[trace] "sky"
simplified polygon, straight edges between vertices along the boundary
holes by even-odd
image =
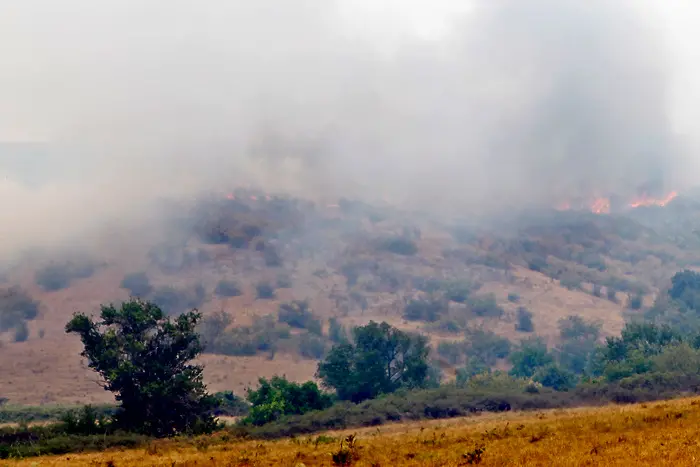
[[[254,182],[278,191],[294,191],[309,195],[365,195],[456,211],[512,208],[525,202],[550,203],[571,196],[591,196],[613,190],[631,197],[639,185],[652,181],[663,189],[700,182],[700,65],[696,27],[700,22],[700,6],[689,0],[429,0],[118,0],[0,0],[0,141],[46,141],[71,147],[61,164],[74,176],[36,191],[5,182],[0,191],[0,237],[26,239],[50,218],[55,224],[81,232],[88,221],[147,212],[148,200],[159,194],[189,195],[204,188]],[[34,169],[57,179],[55,167],[37,163]]]

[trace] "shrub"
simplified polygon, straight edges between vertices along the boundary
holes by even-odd
[[[554,360],[551,354],[549,354],[546,344],[539,339],[535,338],[522,341],[520,347],[510,355],[510,360],[513,365],[510,374],[517,377],[532,377],[539,368],[551,364]]]
[[[130,291],[131,296],[144,297],[148,296],[153,290],[146,272],[138,272],[125,275],[121,283],[120,287]]]
[[[554,364],[549,364],[540,368],[533,374],[533,380],[541,384],[546,387],[549,387],[557,391],[567,391],[573,389],[576,384],[576,377],[573,373]]]
[[[197,308],[203,303],[206,293],[205,289],[200,283],[187,289],[179,289],[169,286],[160,287],[154,290],[150,298],[151,301],[169,315],[176,315],[192,309]]]
[[[516,293],[509,293],[507,297],[508,301],[512,303],[516,303],[519,302],[520,298],[520,296]]]
[[[271,283],[267,282],[259,282],[256,286],[257,299],[271,299],[275,298],[275,289]]]
[[[259,378],[259,387],[255,390],[248,388],[246,398],[251,405],[249,413],[243,423],[259,426],[278,419],[286,415],[299,415],[312,411],[325,409],[332,405],[332,397],[321,392],[317,385],[311,381],[301,384],[288,381],[285,377],[273,376],[270,380]]]
[[[558,322],[560,333],[560,337],[564,340],[570,340],[572,339],[596,341],[600,334],[601,324],[596,322],[588,322],[579,316],[572,315],[562,319]]]
[[[280,304],[278,311],[278,318],[279,322],[285,323],[294,328],[305,329],[314,334],[318,335],[322,335],[322,328],[320,320],[311,312],[308,301],[293,301],[286,303]]]
[[[411,256],[416,254],[418,250],[416,243],[413,240],[403,237],[398,236],[385,239],[379,242],[378,249],[383,251],[387,251],[395,254],[407,256]]]
[[[594,284],[592,288],[592,295],[599,298],[602,296],[602,289],[600,285],[596,284]]]
[[[39,313],[40,304],[29,296],[24,290],[17,286],[8,288],[0,289],[0,332],[4,332],[16,328],[26,321],[35,319]]]
[[[434,322],[438,320],[442,314],[446,313],[448,309],[447,303],[438,299],[430,298],[432,299],[421,299],[409,301],[405,307],[403,315],[405,319],[415,321],[421,321]]]
[[[505,358],[510,354],[511,348],[511,344],[508,339],[501,337],[490,331],[485,331],[482,329],[468,330],[466,336],[468,341],[467,352],[469,356],[483,362],[489,366],[495,364],[496,360]]]
[[[485,317],[501,317],[505,311],[497,304],[496,297],[492,294],[484,296],[471,298],[468,303],[471,311],[478,316]]]
[[[466,302],[471,294],[472,288],[470,284],[459,282],[448,283],[445,292],[445,298],[451,301],[462,303]]]
[[[242,291],[240,287],[237,282],[230,280],[220,280],[215,289],[215,294],[222,297],[234,297],[242,295]]]
[[[465,360],[466,346],[464,342],[455,342],[443,341],[438,344],[437,348],[437,352],[441,357],[445,358],[450,365],[455,365]]]
[[[277,250],[273,245],[269,245],[264,249],[263,254],[264,260],[267,267],[278,267],[282,266],[282,259]]]
[[[527,332],[529,333],[534,332],[534,324],[532,320],[533,314],[528,310],[524,307],[520,306],[522,307],[518,307],[516,318],[516,322],[515,329],[521,332]]]
[[[326,354],[326,344],[323,338],[310,333],[305,333],[299,336],[299,352],[302,357],[313,359],[320,359]]]
[[[641,309],[643,302],[643,295],[641,294],[636,294],[634,295],[629,295],[628,300],[628,305],[627,303],[628,308],[632,309],[633,310],[637,310]]]
[[[20,321],[16,326],[14,332],[14,337],[13,335],[14,342],[22,342],[26,341],[29,337],[29,329],[25,321]]]
[[[248,403],[242,398],[237,396],[231,391],[225,391],[212,394],[217,401],[217,406],[213,413],[216,416],[228,416],[232,417],[246,415],[248,414],[250,407]]]
[[[615,289],[609,286],[607,287],[606,288],[606,296],[608,300],[614,303],[617,303],[617,293]]]
[[[34,281],[46,291],[54,291],[63,289],[69,287],[74,279],[81,279],[89,277],[93,275],[95,270],[95,265],[88,261],[83,261],[79,262],[68,262],[52,263],[36,272]]]

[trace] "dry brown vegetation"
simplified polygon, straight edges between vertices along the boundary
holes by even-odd
[[[689,398],[656,403],[609,407],[492,414],[457,419],[399,424],[350,431],[328,432],[317,436],[271,441],[240,441],[225,433],[188,440],[171,440],[155,441],[143,449],[34,458],[21,461],[5,461],[8,466],[22,465],[129,466],[192,466],[196,465],[265,466],[323,466],[342,465],[339,452],[346,451],[347,466],[452,466],[469,465],[500,466],[553,465],[562,466],[697,465],[700,454],[700,441],[697,436],[697,427],[700,422],[700,398]],[[349,450],[347,438],[351,435],[355,438]]]

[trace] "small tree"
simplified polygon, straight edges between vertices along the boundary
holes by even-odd
[[[172,320],[155,304],[132,298],[117,308],[112,305],[101,307],[100,320],[96,322],[84,314],[76,313],[66,326],[66,332],[79,334],[84,346],[82,356],[87,358],[89,366],[100,374],[104,381],[104,388],[115,393],[120,405],[114,417],[116,426],[123,429],[160,437],[169,436],[179,433],[209,432],[217,425],[211,412],[216,404],[216,399],[209,395],[202,380],[202,366],[187,364],[202,352],[202,346],[195,329],[202,315],[196,310],[184,313]]]
[[[519,349],[510,355],[510,359],[513,366],[510,372],[511,376],[531,378],[539,368],[551,364],[554,360],[552,356],[548,351],[546,344],[539,339],[529,339],[523,341]]]
[[[425,336],[408,334],[395,328],[384,322],[379,324],[371,320],[366,326],[353,328],[353,342],[334,346],[324,361],[319,363],[317,374],[326,387],[334,388],[339,398],[356,402],[376,397],[381,394],[390,393],[401,387],[411,388],[424,387],[429,367],[427,362],[429,350]]]

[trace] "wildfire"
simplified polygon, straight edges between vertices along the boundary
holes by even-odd
[[[677,191],[673,191],[661,198],[654,198],[645,194],[640,197],[633,200],[626,205],[630,208],[657,206],[662,207],[666,205],[678,196]],[[607,214],[611,212],[611,203],[610,198],[604,197],[595,197],[588,202],[576,203],[573,209],[589,210],[594,213],[599,214]],[[563,211],[572,209],[572,205],[569,201],[563,201],[556,205],[555,209]]]
[[[666,206],[667,204],[678,196],[678,194],[676,191],[672,191],[667,195],[663,198],[659,199],[652,198],[645,195],[634,201],[630,203],[630,207],[635,208],[645,206]]]

